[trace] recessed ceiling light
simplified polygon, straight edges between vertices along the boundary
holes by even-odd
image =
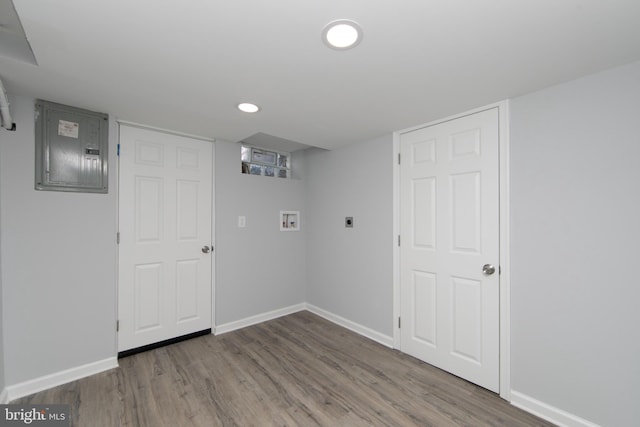
[[[249,103],[241,103],[237,105],[237,108],[241,111],[247,113],[255,113],[259,111],[260,107],[255,104]]]
[[[342,50],[353,48],[360,43],[363,37],[363,32],[361,27],[355,21],[344,19],[339,19],[331,22],[325,26],[322,32],[322,36],[323,42],[333,49]]]

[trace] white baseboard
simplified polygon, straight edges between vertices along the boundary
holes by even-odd
[[[555,424],[561,427],[600,427],[594,423],[560,409],[544,403],[517,391],[511,390],[511,404],[517,407]]]
[[[385,335],[347,319],[310,304],[306,304],[306,309],[311,312],[330,321],[368,338],[388,347],[393,348],[393,337]]]
[[[306,304],[303,303],[268,312],[231,322],[216,326],[214,329],[214,334],[217,335],[226,333],[246,327],[271,320],[301,311],[306,309]]]
[[[388,347],[393,348],[393,337],[385,335],[337,315],[310,304],[304,303],[299,304],[268,312],[216,326],[213,331],[217,335],[226,333],[246,327],[305,310],[309,311],[332,322],[375,341]]]
[[[9,402],[8,393],[7,389],[5,387],[0,393],[0,404],[6,404]]]
[[[111,369],[118,367],[118,362],[116,356],[102,360],[37,378],[17,384],[9,386],[5,389],[8,401],[23,397],[47,389],[73,381],[92,375]]]

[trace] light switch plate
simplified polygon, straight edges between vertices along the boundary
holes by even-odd
[[[353,222],[353,217],[345,217],[345,227],[348,228],[353,228],[354,220]]]
[[[238,216],[238,227],[241,228],[245,228],[246,224],[246,217],[244,216]]]

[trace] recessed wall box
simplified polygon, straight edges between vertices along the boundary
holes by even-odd
[[[107,167],[108,151],[108,115],[41,100],[36,100],[36,119],[35,136],[36,140],[35,189],[40,190],[98,193],[108,193],[108,171]]]

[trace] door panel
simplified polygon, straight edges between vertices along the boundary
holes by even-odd
[[[435,249],[436,245],[436,218],[435,214],[436,202],[436,178],[422,178],[412,181],[413,211],[413,242],[414,246],[426,249]]]
[[[139,332],[160,327],[161,323],[160,315],[161,311],[160,302],[160,293],[162,286],[163,277],[162,270],[162,264],[140,264],[135,266],[135,280],[134,284],[135,290],[135,299],[133,305],[135,308],[135,331]]]
[[[401,350],[425,361],[494,391],[499,389],[499,274],[485,275],[482,270],[484,264],[499,264],[499,200],[498,109],[494,108],[457,119],[405,133],[400,136],[401,165],[400,170],[400,230],[403,237],[400,253],[401,309]]]
[[[436,346],[436,325],[437,327],[436,310],[437,296],[436,275],[418,271],[413,271],[413,301],[414,323],[415,327],[414,334],[414,339],[420,340],[427,345]]]
[[[481,252],[479,247],[481,227],[480,206],[481,202],[480,197],[480,172],[469,173],[453,175],[450,177],[451,205],[450,213],[451,233],[450,241],[452,246],[452,250],[458,252],[475,253],[477,254]]]
[[[199,262],[196,258],[191,260],[183,260],[177,262],[176,286],[177,286],[176,298],[177,314],[177,320],[179,323],[188,321],[198,317],[198,266]]]
[[[120,126],[120,193],[119,300],[119,319],[118,350],[123,351],[211,328],[212,253],[203,253],[202,246],[211,246],[212,230],[212,143],[125,125]]]
[[[452,316],[452,334],[453,332],[452,354],[466,359],[480,363],[481,359],[482,331],[482,311],[480,294],[482,285],[480,281],[466,279],[452,276],[451,281],[453,315]]]

